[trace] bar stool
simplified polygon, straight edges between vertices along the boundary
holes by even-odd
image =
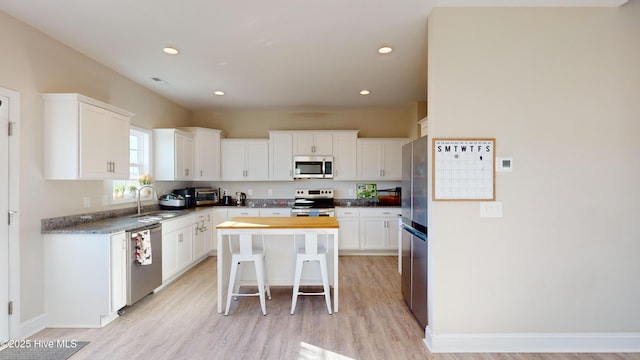
[[[260,241],[255,241],[253,234],[242,232],[229,235],[229,245],[232,256],[231,261],[231,267],[225,316],[229,313],[231,298],[250,296],[259,296],[263,315],[266,315],[266,311],[265,290],[269,299],[271,299],[270,288],[267,281],[266,276],[264,257],[264,238],[260,234]],[[256,293],[240,293],[240,279],[242,271],[240,264],[244,262],[253,262],[255,267],[258,290]]]
[[[296,253],[296,258],[294,284],[292,297],[291,316],[295,311],[298,295],[324,295],[325,297],[328,313],[332,315],[329,284],[327,266],[327,246],[326,239],[323,245],[318,242],[318,232],[304,232],[304,242],[299,242],[297,238],[294,238],[294,246]],[[300,282],[304,262],[315,261],[319,262],[321,272],[323,288],[324,292],[308,293],[299,291]]]

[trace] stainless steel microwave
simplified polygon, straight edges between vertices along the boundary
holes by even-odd
[[[294,156],[294,178],[299,179],[310,179],[329,178],[333,178],[333,156]]]

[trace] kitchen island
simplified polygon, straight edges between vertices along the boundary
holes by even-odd
[[[228,235],[243,232],[248,232],[255,235],[261,235],[265,237],[265,260],[267,279],[270,286],[293,286],[295,263],[294,236],[304,236],[305,232],[313,231],[318,233],[319,239],[326,236],[328,251],[327,258],[330,284],[333,288],[333,312],[338,312],[339,295],[338,276],[338,237],[339,225],[335,217],[235,217],[216,226],[217,232],[217,278],[217,311],[221,314],[228,285],[231,263]],[[302,285],[321,285],[319,270],[307,265],[302,276]],[[246,270],[240,280],[245,283],[255,283],[255,272]]]

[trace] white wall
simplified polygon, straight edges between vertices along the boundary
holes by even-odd
[[[430,330],[435,340],[462,334],[575,333],[640,333],[640,160],[640,101],[640,2],[634,1],[620,8],[544,9],[522,8],[437,8],[429,16],[429,105],[430,137],[496,137],[497,155],[514,158],[514,172],[496,174],[496,198],[504,204],[503,218],[480,218],[478,202],[431,202],[429,232],[431,258]]]

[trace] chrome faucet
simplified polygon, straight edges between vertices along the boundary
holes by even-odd
[[[153,192],[154,199],[157,199],[157,193],[154,187],[150,184],[146,184],[138,188],[136,192],[137,202],[137,213],[140,214],[141,214],[141,190],[145,188],[151,188]]]

